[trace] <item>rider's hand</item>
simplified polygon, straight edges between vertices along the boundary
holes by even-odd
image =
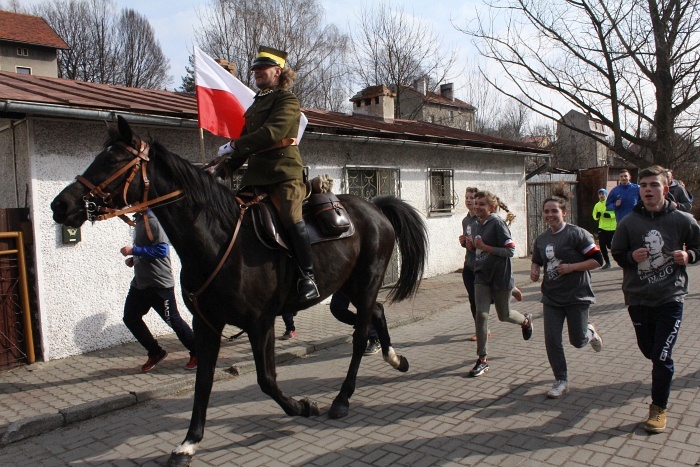
[[[133,253],[133,247],[131,246],[125,246],[120,249],[120,253],[124,256],[131,256]]]
[[[221,146],[220,147],[218,151],[217,156],[219,157],[230,154],[234,152],[233,141],[229,141],[229,142]]]
[[[125,262],[126,266],[131,267],[135,266],[134,265],[134,259],[133,257],[129,257],[125,259]]]

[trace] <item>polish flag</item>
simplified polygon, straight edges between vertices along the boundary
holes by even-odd
[[[195,85],[198,109],[199,126],[215,135],[235,139],[239,137],[245,125],[244,113],[253,102],[255,93],[195,45],[194,49]]]
[[[198,112],[199,126],[215,135],[225,137],[234,140],[240,136],[245,124],[244,113],[254,101],[255,92],[249,88],[199,48],[194,46],[195,84]],[[308,122],[308,120],[302,112],[297,139],[297,145],[300,140]]]

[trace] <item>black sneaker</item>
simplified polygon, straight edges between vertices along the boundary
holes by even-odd
[[[473,369],[469,371],[469,376],[472,377],[477,377],[482,375],[488,372],[489,370],[489,366],[487,361],[484,361],[480,359],[477,359],[476,363]]]
[[[533,331],[532,319],[532,315],[528,313],[524,315],[527,320],[527,324],[522,325],[522,332],[523,338],[524,340],[528,340],[531,338]]]
[[[601,268],[602,270],[611,268],[611,264],[608,262],[609,263],[605,263]]]
[[[369,355],[373,355],[381,351],[381,346],[379,342],[379,340],[373,339],[368,340],[368,344],[364,353],[365,356]]]

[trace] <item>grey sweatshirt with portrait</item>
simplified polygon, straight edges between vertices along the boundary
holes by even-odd
[[[685,266],[677,265],[673,259],[673,251],[685,249],[689,256],[689,264],[695,264],[700,256],[700,227],[691,215],[677,209],[667,201],[660,212],[649,212],[642,203],[637,204],[629,215],[619,222],[612,244],[612,254],[615,260],[623,269],[623,289],[626,305],[657,306],[674,301],[682,302],[688,291],[688,278]],[[650,248],[650,258],[638,264],[631,255],[639,248]]]

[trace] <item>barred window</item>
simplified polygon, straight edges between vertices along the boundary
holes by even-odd
[[[429,213],[446,213],[448,214],[453,212],[456,205],[453,187],[453,169],[429,169],[429,194],[430,198]]]

